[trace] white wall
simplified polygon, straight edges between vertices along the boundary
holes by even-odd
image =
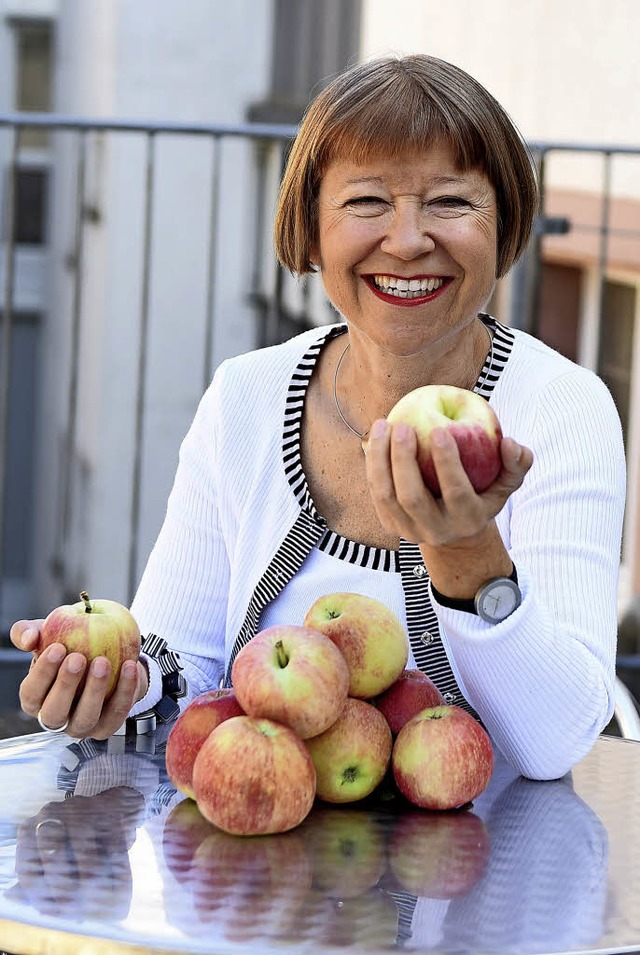
[[[423,52],[447,59],[471,73],[503,104],[527,139],[617,144],[640,146],[640,111],[637,94],[640,83],[640,63],[637,51],[640,34],[640,3],[630,0],[532,0],[521,2],[510,0],[450,0],[445,4],[427,0],[396,0],[391,16],[386,0],[363,0],[362,54]],[[599,164],[586,160],[578,164],[555,163],[550,173],[556,182],[574,186],[591,184],[599,176]],[[638,160],[633,163],[616,162],[615,190],[622,195],[640,195]]]
[[[128,553],[135,433],[135,393],[141,315],[145,187],[145,142],[142,136],[105,134],[88,139],[87,200],[95,215],[83,226],[86,241],[82,271],[82,325],[77,448],[73,463],[72,558],[60,580],[45,566],[37,586],[45,609],[60,600],[62,588],[72,594],[81,587],[116,600],[127,601]],[[147,0],[60,0],[55,111],[65,114],[158,122],[243,123],[248,105],[266,94],[269,67],[271,3],[238,0],[233,4],[208,0]],[[208,141],[157,136],[149,299],[149,322],[145,428],[142,446],[143,479],[137,576],[141,572],[160,525],[177,462],[178,449],[203,389],[206,290],[212,147]],[[67,260],[73,241],[76,182],[72,136],[60,133],[56,142],[55,165],[52,308],[46,341],[43,460],[53,465],[41,474],[40,545],[48,552],[59,551],[60,497],[65,491],[56,484],[67,405],[68,360],[74,273]],[[254,314],[247,301],[253,225],[252,152],[236,140],[224,148],[222,160],[225,189],[219,203],[219,259],[213,307],[216,324],[210,364],[255,346]]]

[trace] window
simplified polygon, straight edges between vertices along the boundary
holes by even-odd
[[[248,117],[250,121],[289,124],[297,125],[310,98],[337,73],[355,61],[359,50],[360,22],[360,0],[275,0],[270,94],[266,100],[250,108]]]
[[[14,22],[16,72],[15,79],[15,109],[20,112],[50,112],[52,105],[52,29],[48,22],[23,20]],[[48,146],[48,131],[43,129],[27,128],[21,132],[20,148],[41,149]]]
[[[630,410],[630,403],[636,291],[634,287],[620,282],[605,281],[601,317],[599,351],[597,372],[610,389],[621,419],[625,442],[627,441]]]

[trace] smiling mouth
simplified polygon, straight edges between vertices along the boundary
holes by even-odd
[[[367,280],[374,290],[397,299],[408,300],[419,298],[424,298],[438,291],[449,280],[441,276],[436,276],[408,279],[393,276],[381,275],[375,275],[367,276]]]

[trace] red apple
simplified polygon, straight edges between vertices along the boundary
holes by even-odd
[[[127,608],[115,601],[103,599],[93,600],[83,590],[80,602],[70,605],[63,605],[51,611],[43,623],[37,655],[54,642],[65,646],[67,653],[78,652],[84,655],[89,662],[100,656],[105,657],[112,663],[105,699],[109,698],[115,689],[122,664],[127,660],[138,660],[141,644],[140,632],[137,623]]]
[[[192,782],[195,799],[202,814],[220,829],[235,835],[259,835],[283,832],[298,826],[312,808],[315,792],[315,769],[304,744],[290,728],[270,720],[237,716],[224,721],[209,734],[195,760]]]
[[[396,682],[389,688],[375,701],[378,708],[386,718],[393,734],[397,735],[403,726],[423,709],[445,704],[443,696],[437,687],[423,671],[416,669],[405,669]]]
[[[167,740],[165,757],[167,773],[173,784],[178,790],[193,799],[192,776],[195,759],[204,741],[213,729],[226,719],[245,714],[232,689],[216,689],[200,694],[181,713],[171,731]]]
[[[306,741],[306,745],[316,770],[316,793],[319,798],[329,803],[344,803],[356,801],[370,794],[383,778],[390,760],[392,745],[392,735],[385,718],[373,705],[362,700],[350,698],[345,702],[339,718],[331,727],[322,734]]]
[[[409,644],[405,630],[398,618],[381,602],[365,595],[338,592],[326,595],[316,600],[305,615],[304,624],[325,634],[336,644],[345,658],[349,669],[349,696],[366,699],[376,696],[392,685],[402,672],[408,660]]]
[[[484,821],[470,811],[428,813],[415,811],[398,815],[389,846],[390,869],[400,889],[418,897],[449,899],[466,894],[485,873],[490,855],[490,841]]]
[[[247,715],[270,719],[291,727],[301,739],[305,739],[320,734],[335,722],[347,697],[349,682],[349,673],[346,661],[337,647],[327,636],[308,627],[282,625],[264,629],[239,651],[232,668],[232,683],[239,702]]]
[[[486,789],[492,774],[494,759],[492,746],[488,734],[475,718],[458,706],[440,706],[423,710],[403,727],[395,740],[392,756],[393,775],[399,790],[409,801],[423,808],[439,810],[453,809],[471,801]]]
[[[446,385],[428,385],[413,390],[401,398],[392,409],[387,418],[391,424],[402,422],[413,427],[417,435],[418,463],[427,486],[434,495],[440,496],[440,487],[431,456],[430,436],[433,428],[446,428],[456,441],[462,465],[475,491],[479,493],[491,485],[498,475],[502,466],[500,447],[502,436],[501,426],[495,413],[486,399],[469,390]]]

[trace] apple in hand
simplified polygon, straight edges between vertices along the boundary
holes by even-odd
[[[435,496],[440,496],[440,486],[432,459],[430,447],[430,436],[433,429],[444,428],[451,434],[457,445],[462,465],[475,491],[479,494],[491,485],[501,471],[502,463],[500,448],[502,436],[501,426],[495,413],[486,399],[472,391],[447,385],[428,385],[416,389],[403,396],[392,409],[387,418],[389,423],[403,422],[415,430],[417,438],[417,460],[426,485]]]
[[[416,896],[440,899],[450,899],[467,894],[486,872],[490,855],[490,841],[487,829],[482,819],[470,811],[452,812],[420,812],[416,810],[398,815],[389,844],[389,859],[390,869],[400,889]]]
[[[138,660],[141,644],[140,631],[134,618],[127,608],[115,601],[103,599],[92,600],[84,590],[80,595],[81,601],[71,605],[63,605],[51,611],[43,623],[37,655],[54,642],[65,646],[67,653],[80,652],[90,662],[97,657],[105,657],[111,662],[111,671],[104,699],[111,697],[118,681],[122,664],[127,660]]]
[[[166,747],[166,768],[169,777],[176,789],[193,799],[192,776],[195,759],[204,741],[213,729],[226,719],[245,714],[232,689],[215,689],[201,694],[193,699],[179,716],[168,737]]]
[[[393,776],[400,792],[411,802],[423,808],[441,810],[457,808],[473,800],[487,787],[493,771],[494,757],[492,745],[487,733],[477,720],[460,707],[451,705],[425,709],[409,721],[400,731],[393,746],[392,761]]]
[[[316,769],[316,793],[319,798],[329,803],[344,803],[356,801],[369,795],[382,780],[390,761],[392,746],[392,735],[385,718],[370,702],[348,697],[337,721],[322,734],[306,741],[306,746]]]
[[[395,683],[374,701],[378,709],[382,712],[390,726],[392,733],[396,736],[405,724],[422,710],[426,708],[443,705],[445,701],[440,691],[427,675],[419,669],[405,669]]]
[[[267,628],[259,633],[239,651],[232,668],[232,684],[238,700],[247,715],[270,719],[292,728],[302,740],[320,734],[335,722],[347,697],[349,682],[349,673],[347,663],[339,649],[327,636],[308,627],[280,625]]]
[[[376,696],[392,685],[402,672],[408,660],[409,646],[407,635],[400,621],[382,602],[365,595],[338,592],[319,597],[305,614],[304,624],[327,635],[337,646],[346,660],[349,670],[349,696],[364,699]]]
[[[195,799],[202,814],[220,829],[235,835],[262,835],[287,831],[300,824],[312,807],[315,794],[315,769],[305,745],[291,728],[270,720],[236,716],[224,721],[212,731],[202,745],[194,763],[192,783]]]

